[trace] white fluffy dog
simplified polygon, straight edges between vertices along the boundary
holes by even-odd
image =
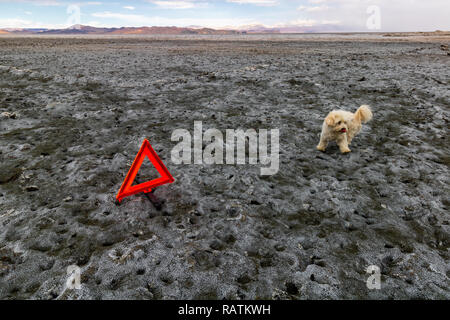
[[[323,123],[320,141],[317,147],[318,150],[325,151],[327,146],[330,141],[336,141],[342,153],[347,153],[351,151],[348,146],[351,142],[355,135],[357,135],[361,129],[363,123],[365,123],[372,119],[372,113],[368,105],[363,105],[354,113],[342,110],[333,110],[328,114]]]

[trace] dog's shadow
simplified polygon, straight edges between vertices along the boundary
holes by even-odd
[[[325,151],[321,151],[314,149],[315,157],[319,159],[331,161],[355,160],[361,157],[360,150],[361,146],[357,143],[353,143],[350,146],[351,152],[347,153],[341,153],[338,145],[334,142],[330,142]]]

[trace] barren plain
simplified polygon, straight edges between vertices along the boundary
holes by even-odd
[[[246,36],[132,37],[0,37],[0,299],[450,299],[449,247],[450,243],[449,178],[450,57],[445,48],[450,38],[387,37],[354,35],[251,35]],[[193,130],[194,121],[202,121],[204,129],[280,129],[280,171],[274,176],[261,176],[256,165],[174,165],[169,154],[176,143],[170,140],[173,129]],[[157,188],[153,194],[165,203],[158,211],[142,193],[126,198],[119,207],[113,200],[143,139],[147,138],[177,181]],[[370,104],[375,117],[352,142],[350,154],[342,155],[334,144],[324,153],[315,150],[324,116],[335,107],[353,111],[362,104]],[[66,289],[67,267],[73,264],[81,268],[81,289]],[[368,290],[366,268],[373,264],[381,269],[381,290]]]

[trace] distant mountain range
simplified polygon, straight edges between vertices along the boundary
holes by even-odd
[[[214,35],[239,34],[242,32],[235,30],[219,30],[208,28],[198,28],[176,27],[175,26],[169,27],[133,27],[111,28],[100,28],[89,26],[79,25],[75,25],[71,27],[63,29],[31,29],[27,28],[21,29],[0,29],[0,34],[32,34],[55,35],[75,35],[79,34],[81,35],[85,34],[87,35],[92,34],[101,35],[106,34],[117,35],[162,34],[178,35],[187,34],[207,34]]]
[[[103,28],[81,25],[76,25],[63,29],[49,29],[35,28],[13,29],[9,28],[0,29],[0,34],[26,34],[61,35],[81,35],[85,34],[108,35],[148,35],[155,34],[178,35],[186,34],[201,35],[229,35],[255,33],[302,33],[325,32],[342,31],[335,26],[330,26],[302,27],[292,26],[276,27],[272,28],[261,25],[249,25],[234,29],[229,28],[225,29],[215,29],[195,26],[189,27],[159,27],[155,26],[149,27],[132,27],[110,28]]]

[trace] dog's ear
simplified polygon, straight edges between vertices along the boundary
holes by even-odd
[[[331,112],[325,119],[326,124],[329,126],[333,126],[335,123],[335,119],[333,114]]]

